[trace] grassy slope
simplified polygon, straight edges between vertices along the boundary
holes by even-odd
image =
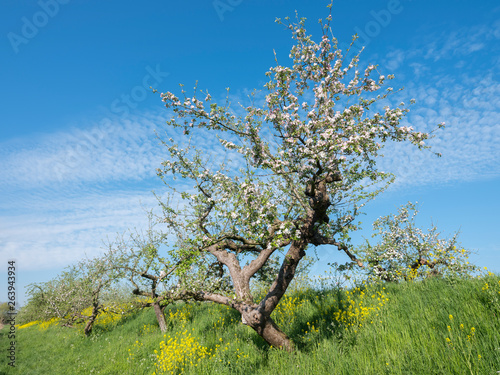
[[[46,375],[53,374],[152,374],[155,370],[156,350],[160,353],[160,341],[165,342],[164,355],[171,354],[164,362],[165,366],[173,365],[173,359],[186,361],[178,366],[177,372],[211,374],[215,373],[238,374],[446,374],[494,374],[500,370],[500,306],[490,298],[500,291],[499,276],[452,283],[441,280],[395,285],[380,285],[365,291],[363,296],[357,290],[352,298],[343,291],[331,290],[320,292],[309,290],[297,290],[282,302],[275,318],[296,343],[298,350],[292,354],[269,348],[252,330],[238,322],[238,315],[226,307],[208,304],[198,305],[176,305],[166,314],[170,324],[169,331],[165,336],[158,331],[153,312],[149,310],[140,312],[121,321],[114,326],[96,327],[92,337],[85,338],[75,330],[53,326],[41,331],[37,326],[17,330],[16,369],[8,367],[3,353],[0,362],[0,374]],[[4,353],[9,341],[4,328],[0,334],[0,346]],[[489,290],[483,290],[486,280],[489,285]],[[335,316],[339,311],[346,311],[345,315]]]

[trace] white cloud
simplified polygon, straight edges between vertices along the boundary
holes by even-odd
[[[402,50],[396,50],[389,52],[386,57],[386,59],[384,65],[389,71],[393,71],[399,68],[403,62],[405,58],[406,53]]]
[[[500,24],[498,20],[489,25],[479,25],[472,27],[464,27],[458,30],[448,31],[444,32],[439,35],[432,35],[433,41],[427,44],[423,51],[423,56],[427,59],[432,59],[436,61],[450,58],[463,57],[485,49],[490,41],[500,39]]]
[[[156,206],[156,201],[153,195],[147,192],[128,191],[124,192],[112,191],[107,193],[91,194],[81,193],[80,197],[46,197],[44,201],[40,202],[36,199],[31,200],[34,209],[18,214],[0,215],[0,255],[1,259],[16,258],[19,265],[23,270],[36,270],[56,268],[65,266],[82,258],[86,255],[93,256],[102,252],[103,242],[108,235],[112,240],[116,234],[134,228],[144,228],[147,223],[147,218],[144,208],[152,208]]]
[[[35,270],[61,268],[86,256],[94,256],[102,251],[103,241],[108,235],[112,239],[116,234],[136,227],[143,228],[147,223],[146,209],[156,208],[158,203],[151,191],[153,187],[160,195],[167,189],[156,176],[155,171],[168,154],[164,146],[160,145],[154,130],[163,138],[181,138],[181,144],[187,145],[188,137],[180,137],[183,129],[163,129],[166,117],[150,113],[127,120],[103,120],[93,126],[62,131],[22,143],[6,144],[0,157],[3,174],[0,187],[3,199],[0,203],[0,256],[5,259],[14,257],[24,270]],[[226,158],[218,141],[195,132],[192,143],[202,147],[206,155],[213,154],[212,161],[214,168]],[[193,187],[177,180],[176,188],[186,191]],[[241,161],[236,159],[231,165],[241,167]]]
[[[0,155],[0,161],[4,175],[0,186],[5,186],[22,188],[27,186],[36,187],[54,184],[60,184],[94,182],[103,182],[111,180],[138,180],[152,175],[161,161],[162,153],[154,134],[153,130],[164,122],[164,118],[149,115],[142,118],[133,118],[129,120],[104,120],[90,127],[52,134],[44,136],[34,144],[18,147],[7,154]],[[6,144],[4,149],[14,148]]]
[[[500,128],[500,83],[494,81],[491,75],[483,77],[462,77],[463,84],[456,84],[449,90],[441,89],[439,83],[447,82],[449,77],[443,77],[435,87],[430,86],[410,87],[411,95],[416,97],[418,103],[405,121],[416,128],[428,131],[441,121],[445,121],[447,125],[446,129],[436,131],[435,138],[429,141],[435,152],[442,153],[443,157],[438,159],[428,152],[420,151],[408,145],[389,145],[383,153],[387,156],[381,163],[381,167],[398,175],[396,185],[401,188],[406,186],[438,184],[494,178],[500,176]]]
[[[389,52],[383,61],[397,77],[403,77],[406,88],[398,97],[406,102],[413,97],[417,101],[404,121],[406,125],[410,125],[421,131],[431,131],[439,122],[446,122],[446,129],[436,131],[436,137],[428,142],[433,147],[433,151],[442,153],[443,157],[438,159],[429,152],[423,152],[407,145],[389,145],[384,151],[386,157],[380,164],[382,168],[396,174],[397,182],[393,188],[402,188],[413,185],[430,185],[495,178],[500,175],[500,86],[498,79],[498,58],[495,52],[500,34],[500,19],[486,25],[480,25],[442,32],[413,40],[413,48],[404,51],[398,50]]]

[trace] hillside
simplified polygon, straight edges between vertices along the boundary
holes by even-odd
[[[335,288],[312,289],[299,285],[285,297],[273,315],[275,320],[296,343],[296,353],[288,353],[268,347],[251,329],[239,323],[239,316],[227,307],[208,304],[178,304],[166,309],[169,331],[164,335],[159,332],[153,311],[147,309],[97,325],[91,337],[85,338],[78,329],[60,327],[55,324],[32,324],[25,328],[18,327],[16,337],[16,368],[12,369],[2,356],[0,374],[50,375],[55,374],[155,374],[169,373],[204,374],[478,374],[494,374],[500,370],[500,277],[491,275],[484,278],[458,281],[436,280],[398,284],[362,285],[358,288],[347,290]],[[4,329],[0,333],[0,344],[3,350],[9,347],[9,340]]]

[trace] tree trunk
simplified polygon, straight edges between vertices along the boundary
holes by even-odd
[[[167,330],[167,326],[165,317],[159,302],[154,302],[153,305],[156,317],[159,324],[160,329],[162,333],[166,332]]]
[[[98,303],[94,303],[92,313],[84,328],[84,332],[85,336],[89,336],[92,330],[94,322],[99,314],[100,307]]]
[[[262,337],[267,343],[274,347],[290,351],[294,351],[294,345],[290,338],[280,330],[270,316],[268,316],[261,312],[256,308],[251,308],[245,307],[241,313],[242,315],[242,323],[247,325],[254,329],[258,335]]]

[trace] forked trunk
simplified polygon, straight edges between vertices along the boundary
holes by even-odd
[[[265,263],[274,250],[270,247],[262,251],[258,257],[242,269],[235,254],[220,249],[215,245],[210,251],[221,263],[228,267],[233,284],[235,293],[237,297],[237,301],[221,295],[206,292],[202,292],[196,295],[194,299],[210,301],[230,306],[240,312],[242,317],[242,323],[251,327],[268,343],[274,347],[289,351],[294,351],[293,341],[282,331],[278,327],[270,316],[280,302],[295,274],[298,263],[305,255],[305,249],[309,243],[303,239],[291,242],[291,243],[278,274],[271,286],[269,291],[259,304],[254,304],[250,289],[250,279]],[[300,231],[308,234],[316,219],[311,213],[309,220]]]
[[[163,333],[167,331],[167,327],[166,320],[164,314],[162,310],[159,302],[154,302],[153,304],[154,310],[161,332]]]
[[[253,329],[269,344],[274,347],[290,351],[294,351],[294,345],[290,338],[283,332],[277,326],[270,316],[267,316],[255,308],[250,309],[248,308],[242,312],[242,322]]]

